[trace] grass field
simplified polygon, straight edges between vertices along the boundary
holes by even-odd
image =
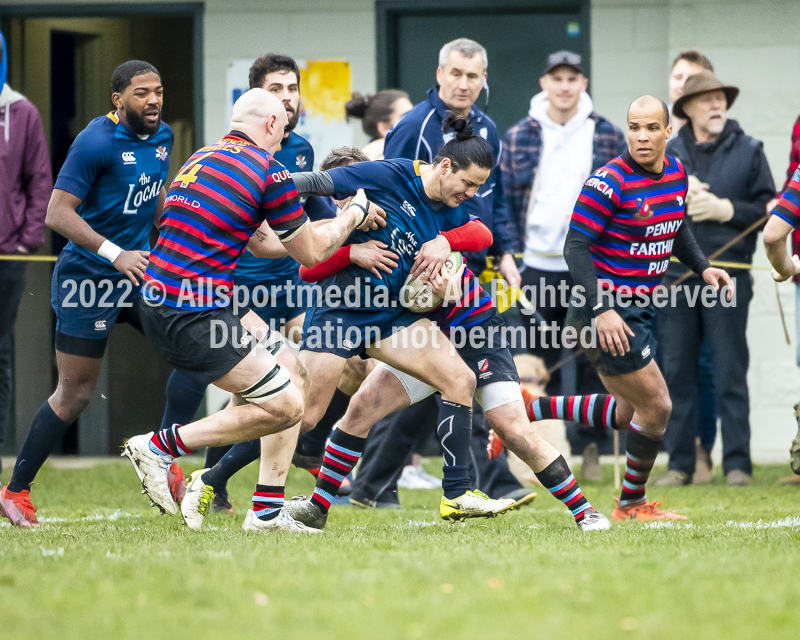
[[[89,469],[61,471],[45,466],[32,492],[44,525],[39,531],[19,530],[0,524],[0,638],[301,638],[326,639],[463,638],[658,638],[671,639],[796,638],[800,616],[800,489],[775,484],[787,467],[758,467],[752,488],[729,489],[721,484],[649,492],[650,498],[667,494],[667,507],[690,516],[690,524],[624,523],[605,533],[581,534],[561,504],[541,492],[533,507],[492,521],[478,520],[452,526],[437,519],[438,491],[405,491],[403,511],[367,511],[335,506],[324,536],[306,537],[245,535],[240,528],[255,480],[254,466],[233,479],[231,495],[238,516],[211,516],[202,532],[189,532],[178,518],[159,517],[141,494],[132,468],[114,462]],[[584,484],[585,493],[598,508],[610,515],[613,492],[608,468],[606,484]],[[286,493],[308,493],[313,485],[308,474],[294,471]]]

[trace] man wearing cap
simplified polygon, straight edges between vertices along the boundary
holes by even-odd
[[[666,346],[662,354],[663,372],[674,404],[665,439],[670,472],[681,480],[678,484],[688,484],[695,467],[695,442],[698,361],[703,337],[708,341],[712,354],[716,407],[720,418],[723,447],[723,469],[728,486],[747,486],[751,478],[749,403],[747,376],[749,360],[746,332],[749,304],[752,298],[752,284],[749,270],[756,244],[755,230],[714,258],[737,266],[727,268],[735,285],[735,306],[704,305],[701,298],[702,282],[697,276],[690,276],[679,289],[675,305],[669,304],[662,309],[658,320],[659,341]],[[689,178],[686,206],[687,222],[703,253],[709,257],[763,216],[766,204],[775,194],[774,184],[761,142],[745,134],[737,122],[726,115],[739,93],[738,88],[724,85],[711,71],[704,70],[687,78],[681,97],[674,104],[673,115],[689,120],[675,139],[668,141],[667,152],[682,161]],[[663,282],[668,285],[687,271],[681,265],[672,263]]]
[[[506,135],[501,160],[501,173],[510,213],[519,228],[519,237],[524,245],[522,280],[526,293],[547,323],[560,333],[565,321],[569,298],[568,289],[573,283],[562,254],[573,208],[584,182],[594,171],[625,151],[627,142],[622,131],[593,110],[593,103],[586,91],[588,83],[580,55],[569,51],[559,51],[548,56],[539,84],[542,90],[532,98],[527,116],[510,128]],[[590,480],[601,480],[596,438],[590,436],[591,428],[578,432],[579,448],[584,454],[583,474]],[[592,367],[581,358],[576,378],[581,381],[580,392],[602,391],[602,385]],[[538,343],[531,351],[542,358],[550,368],[560,359],[561,350],[548,339],[547,346]],[[560,370],[552,378],[548,388],[551,393],[562,394]],[[565,292],[556,296],[542,295],[545,287]],[[563,393],[573,394],[577,389],[565,389]],[[598,464],[586,464],[593,459]]]

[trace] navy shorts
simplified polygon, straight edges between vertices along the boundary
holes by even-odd
[[[243,287],[246,291],[247,307],[258,315],[272,330],[280,330],[281,325],[297,317],[306,312],[308,306],[303,302],[309,299],[306,291],[309,287],[298,278],[290,278],[274,281],[267,281],[259,283],[235,283],[236,287]],[[236,314],[241,317],[245,314],[246,310],[239,309]],[[287,291],[287,280],[290,287],[292,291]],[[244,298],[246,294],[242,293],[240,299]]]
[[[635,335],[628,337],[630,349],[626,354],[614,356],[602,349],[594,333],[594,346],[580,345],[587,358],[600,375],[609,377],[633,372],[643,369],[654,357],[658,345],[653,333],[653,323],[655,312],[652,303],[642,308],[632,302],[628,307],[615,307],[616,311]],[[594,315],[587,305],[576,307],[571,299],[566,319],[567,325],[576,329],[580,338],[581,329],[594,324]]]
[[[463,346],[458,345],[456,336],[452,337],[458,353],[467,365],[476,374],[477,388],[496,382],[507,381],[519,382],[519,378],[513,358],[508,346],[506,338],[501,329],[507,325],[496,309],[494,313],[488,320],[468,329],[466,333],[467,340]]]
[[[366,349],[374,345],[381,340],[417,322],[422,316],[409,311],[398,304],[398,306],[378,309],[364,309],[358,308],[317,306],[307,310],[303,329],[303,339],[299,349],[315,352],[333,353],[343,358],[355,356],[366,357]]]
[[[51,304],[56,316],[56,349],[61,352],[87,357],[102,358],[111,328],[118,322],[125,322],[142,333],[140,317],[141,298],[140,287],[134,285],[127,277],[109,265],[102,265],[71,250],[64,249],[56,262],[51,284]]]

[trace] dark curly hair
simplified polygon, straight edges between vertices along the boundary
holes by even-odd
[[[299,68],[295,60],[289,56],[270,53],[256,59],[249,71],[249,89],[262,88],[267,74],[279,71],[291,72],[295,73],[298,83],[300,78]]]

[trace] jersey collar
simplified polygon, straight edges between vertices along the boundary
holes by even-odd
[[[661,172],[657,173],[647,170],[640,165],[633,159],[628,150],[626,150],[622,155],[622,159],[635,171],[646,178],[656,181],[660,181],[664,177],[668,161],[668,156],[665,155],[664,161]]]

